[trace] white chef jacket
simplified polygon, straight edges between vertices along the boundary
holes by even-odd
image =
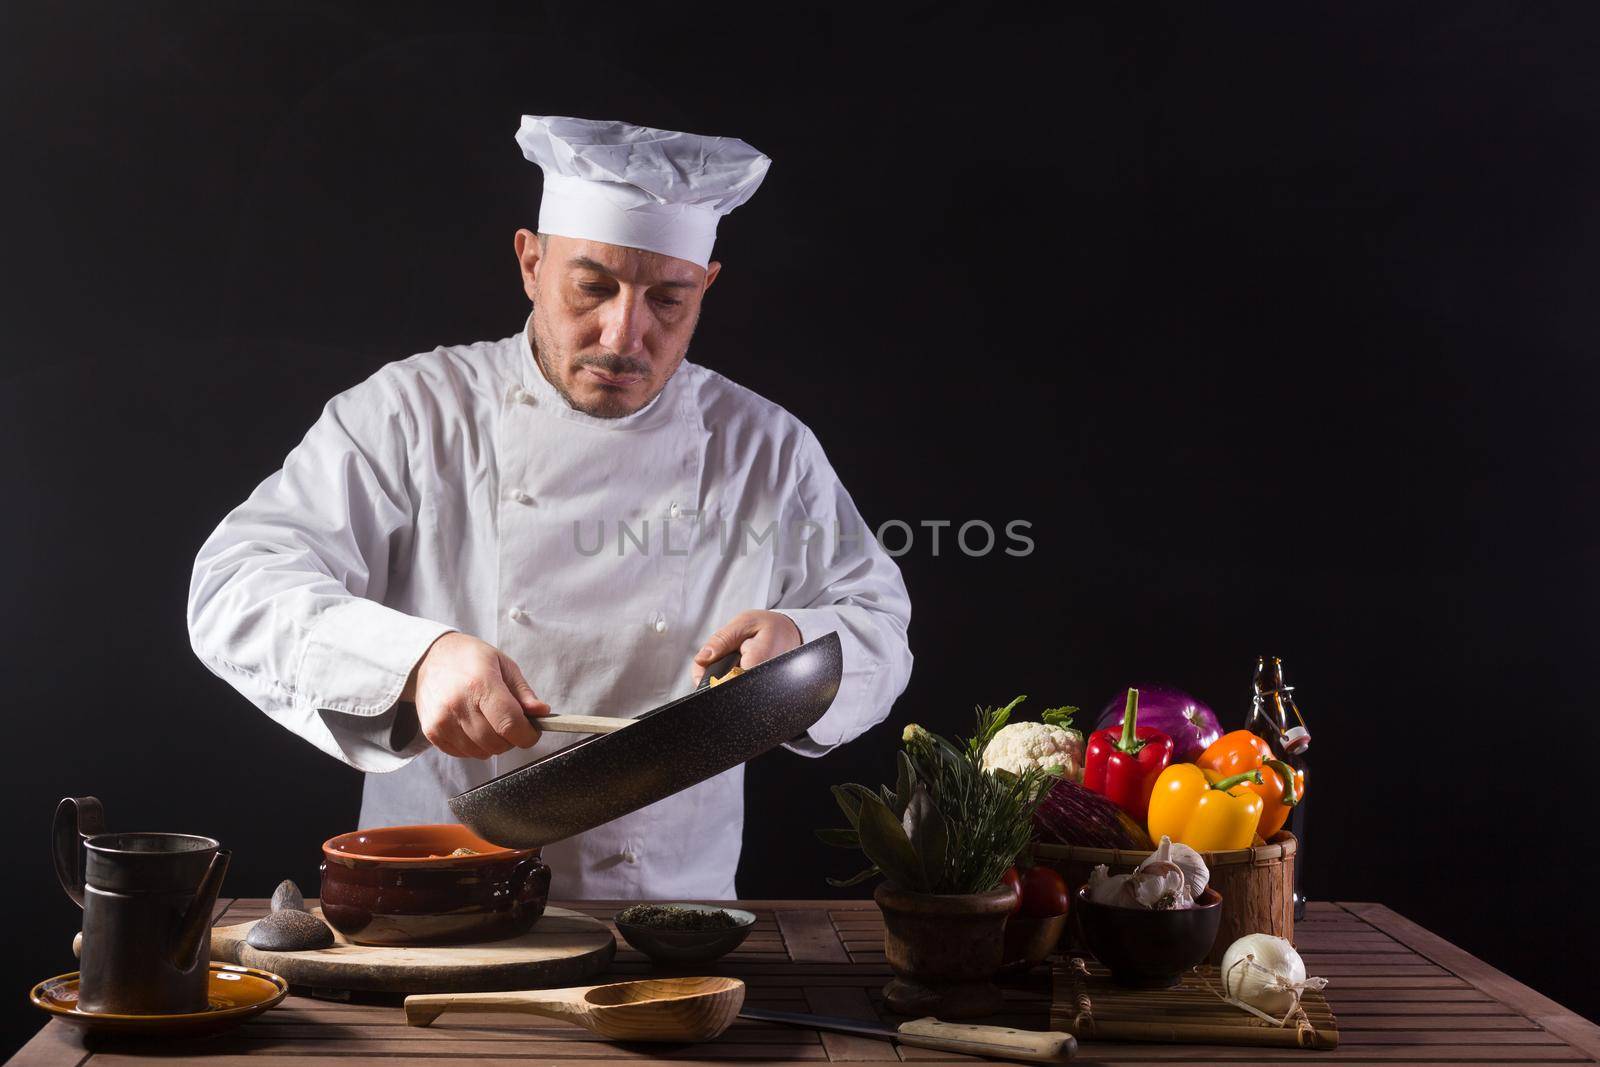
[[[818,757],[884,719],[910,676],[909,599],[898,568],[880,548],[808,428],[779,406],[686,359],[651,404],[624,419],[597,419],[571,408],[539,371],[525,330],[498,342],[436,349],[384,367],[368,380],[332,399],[300,445],[207,539],[195,563],[187,609],[192,646],[204,663],[279,723],[366,774],[361,826],[451,822],[447,798],[577,740],[547,732],[536,746],[483,761],[450,757],[429,746],[399,695],[413,668],[437,636],[454,629],[493,643],[518,663],[534,689],[556,712],[633,716],[689,691],[691,658],[713,630],[742,610],[768,607],[791,617],[806,640],[838,631],[845,672],[835,703],[807,733],[786,747]],[[743,766],[545,850],[556,896],[570,899],[733,898],[743,819]]]

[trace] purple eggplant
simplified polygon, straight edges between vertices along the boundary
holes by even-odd
[[[1193,762],[1208,746],[1222,736],[1223,731],[1215,714],[1208,706],[1179,689],[1162,684],[1139,684],[1138,717],[1139,727],[1152,727],[1172,738],[1174,745],[1171,764]],[[1095,725],[1096,730],[1121,725],[1124,716],[1126,689],[1122,689],[1106,706]]]
[[[1043,843],[1113,849],[1148,849],[1152,847],[1148,834],[1114,802],[1067,779],[1061,778],[1055,780],[1046,796],[1035,811],[1034,820],[1037,840]]]

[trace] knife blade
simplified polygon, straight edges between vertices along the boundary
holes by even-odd
[[[945,1022],[931,1017],[908,1021],[896,1027],[861,1019],[775,1011],[746,1007],[739,1012],[742,1018],[892,1041],[907,1045],[992,1058],[1051,1063],[1067,1061],[1076,1055],[1077,1043],[1072,1034],[1055,1031],[1031,1031],[1007,1027]]]

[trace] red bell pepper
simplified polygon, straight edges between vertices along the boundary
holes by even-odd
[[[1117,804],[1141,825],[1146,821],[1151,794],[1156,780],[1171,761],[1174,747],[1173,739],[1159,729],[1137,726],[1138,690],[1129,688],[1122,729],[1111,727],[1094,732],[1087,743],[1083,784],[1085,788],[1105,796]]]

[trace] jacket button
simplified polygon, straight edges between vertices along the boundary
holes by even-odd
[[[665,633],[668,627],[667,621],[663,618],[659,618],[654,622],[653,627],[654,631],[658,634]]]
[[[507,613],[508,617],[511,621],[518,622],[523,620],[526,616],[526,612],[522,608],[512,607]]]
[[[521,504],[526,504],[531,500],[531,496],[527,492],[520,488],[511,488],[506,491],[505,495],[508,500]]]
[[[511,398],[514,403],[527,403],[531,400],[532,394],[527,390],[519,386],[513,389],[511,393]]]
[[[669,516],[672,518],[676,518],[680,517],[681,511],[680,505],[675,502],[670,505],[669,512]]]

